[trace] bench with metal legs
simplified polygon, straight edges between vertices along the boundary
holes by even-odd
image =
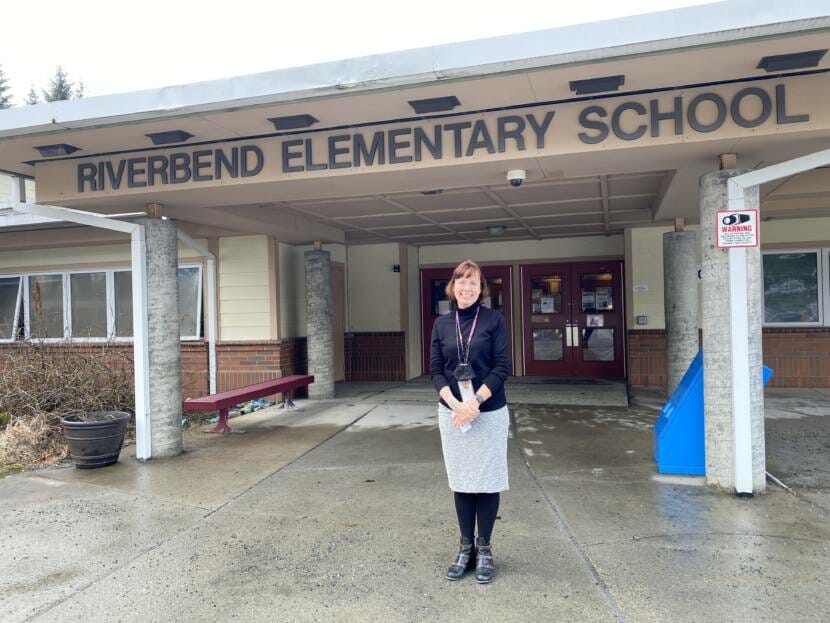
[[[314,377],[310,375],[293,375],[202,397],[185,400],[182,405],[185,412],[204,411],[218,411],[220,421],[208,432],[225,434],[246,432],[234,429],[228,423],[230,408],[239,403],[275,394],[283,394],[284,399],[280,408],[289,411],[299,411],[303,409],[296,406],[292,398],[293,391],[298,388],[305,387],[314,382]]]

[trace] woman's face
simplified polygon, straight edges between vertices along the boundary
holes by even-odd
[[[459,309],[464,309],[469,307],[477,301],[481,292],[481,275],[477,272],[470,272],[461,277],[456,279],[453,286],[453,290],[457,303]]]

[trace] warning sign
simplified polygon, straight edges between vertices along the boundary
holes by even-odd
[[[758,226],[758,210],[744,210],[740,211],[717,211],[717,248],[750,247],[755,247],[759,245]]]

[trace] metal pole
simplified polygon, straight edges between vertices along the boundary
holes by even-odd
[[[132,275],[134,351],[135,397],[136,419],[136,459],[144,462],[152,457],[152,430],[148,408],[150,403],[149,378],[149,357],[146,264],[145,228],[135,224],[135,229],[131,234],[131,253]]]

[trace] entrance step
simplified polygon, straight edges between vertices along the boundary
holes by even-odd
[[[506,386],[509,404],[599,406],[628,406],[628,394],[625,382],[599,379],[528,377],[512,377]],[[335,388],[336,398],[356,401],[387,402],[436,402],[436,394],[431,384],[425,381],[426,377],[420,377],[407,383],[371,382],[337,383]]]

